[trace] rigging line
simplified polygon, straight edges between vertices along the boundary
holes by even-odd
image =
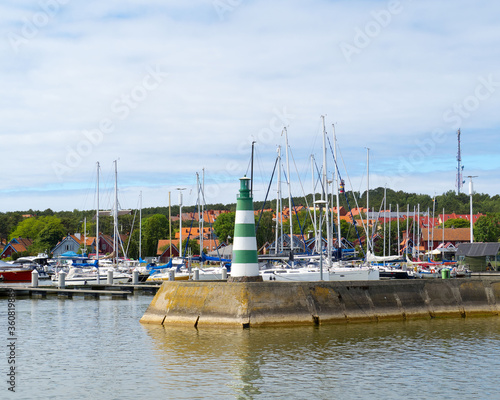
[[[304,246],[307,247],[300,222],[298,218],[298,216],[295,205],[294,206],[293,196],[290,195],[292,202],[293,211],[295,214],[298,221],[299,225],[300,232],[304,243]],[[292,247],[293,243],[292,244],[293,238],[290,238],[290,249],[294,248]],[[292,211],[291,209],[290,211],[290,215],[289,219],[291,219],[293,218]],[[288,183],[288,177],[286,176],[286,172],[284,172],[285,178],[285,179]]]
[[[322,190],[322,194],[323,193],[325,192],[323,184],[323,180],[319,178],[322,174],[321,173],[322,169],[323,168],[319,169],[317,164],[315,160],[314,164],[316,167],[316,168],[318,175],[318,181],[320,182]],[[328,201],[328,199],[325,200]]]
[[[293,196],[292,198],[292,203],[297,221],[299,225],[299,229],[301,234],[302,240],[304,244],[305,252],[306,250],[307,254],[310,254],[309,249],[306,243],[306,239],[305,241],[303,230],[300,223],[300,219],[299,219],[293,199]],[[294,238],[290,238],[290,242],[292,242]],[[292,249],[292,246],[291,247]]]
[[[264,172],[265,168],[264,167],[264,163],[261,154],[257,151],[259,146],[255,146],[254,149],[254,178],[255,176],[255,170],[257,166],[260,178],[260,184],[263,185],[264,181]],[[255,192],[255,187],[257,182],[254,182],[254,190]]]
[[[255,228],[255,232],[257,232],[263,213],[263,211],[265,207],[269,193],[273,179],[276,168],[278,161],[278,156],[275,161],[275,163],[270,181],[268,187],[263,205],[261,210],[259,214],[259,218],[257,224]]]
[[[209,248],[212,243],[211,244],[211,240],[215,245],[215,242],[213,239],[214,237],[218,239],[218,238],[213,230],[213,224],[216,220],[212,221],[211,215],[207,212],[208,221],[207,221],[210,227],[210,231]],[[207,206],[204,193],[203,186],[200,181],[200,191],[202,195],[201,198],[202,203],[205,207]],[[220,259],[222,259],[219,252],[220,242],[219,245],[214,247],[216,247],[217,254]],[[200,256],[203,251],[203,249],[200,249]],[[204,218],[204,215],[202,215],[202,218]],[[202,234],[204,234],[203,231]]]
[[[354,200],[356,205],[356,207],[359,211],[360,208],[358,203],[356,197],[353,192],[353,187],[349,174],[348,175],[346,171],[347,178],[349,182],[349,184],[351,188],[351,192],[353,195]],[[366,227],[363,219],[361,219],[363,229],[364,229],[366,235],[367,230],[368,220],[368,209],[367,211],[367,216]],[[340,155],[344,168],[347,172],[347,170],[343,157],[340,147],[338,147],[338,151]],[[340,177],[340,172],[339,175]]]
[[[195,218],[194,219],[195,212],[194,210],[191,214],[192,218],[191,219],[191,224],[189,229],[188,236],[186,242],[186,246],[185,246],[183,254],[186,254],[189,243],[191,232]],[[195,206],[194,205],[196,211],[199,201],[199,199],[197,199]],[[182,252],[182,243],[180,243],[180,246]],[[182,258],[182,253],[181,256]]]
[[[381,211],[384,203],[385,197],[384,195],[379,209],[379,210],[377,214],[377,219],[376,217],[375,225],[373,229],[373,233],[371,237],[371,241],[373,241],[374,238],[377,234],[376,230],[378,225]],[[374,255],[374,250],[373,253]]]
[[[248,172],[251,167],[252,160],[252,156],[250,156],[250,158],[247,168],[245,175],[246,176],[248,176]]]
[[[132,236],[134,229],[135,221],[137,213],[139,206],[140,200],[140,196],[137,203],[137,207],[135,211],[132,223],[131,229],[128,240],[126,253],[128,254],[128,252]]]
[[[316,142],[317,144],[318,137],[322,137],[323,134],[322,125],[321,119],[319,119],[316,126],[316,134],[313,133],[313,138],[310,149],[309,154],[314,154],[314,149],[316,146]]]
[[[353,215],[352,212],[346,192],[344,191],[344,196],[346,200],[347,205],[349,209],[349,213],[351,217],[352,223],[354,225],[358,239],[360,244],[362,243],[361,240],[359,233],[357,229],[357,225]],[[338,179],[339,177],[342,181],[340,171],[338,167],[337,160],[333,157],[336,169],[338,174]],[[329,135],[325,136],[327,137],[331,153],[332,153],[333,156],[334,154],[330,140],[328,136]],[[363,254],[365,257],[365,253],[363,247],[361,246],[362,252],[363,250]],[[353,196],[355,201],[356,201],[354,194]],[[351,194],[352,192],[352,185],[351,187]]]
[[[93,191],[94,199],[93,206],[95,203],[96,187],[96,183],[95,170],[91,172],[91,177],[85,182],[93,182],[93,188],[92,190],[92,185],[88,186],[85,193],[83,205],[82,210],[86,210],[88,199],[90,195],[91,191]],[[96,207],[92,206],[91,208],[95,208]]]
[[[307,209],[310,220],[313,222],[313,219],[308,202],[307,197],[305,193],[304,187],[301,180],[295,160],[293,154],[292,150],[290,148],[290,152],[295,168],[299,181],[302,191],[306,204]]]

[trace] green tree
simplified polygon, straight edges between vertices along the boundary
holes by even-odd
[[[41,252],[50,252],[55,245],[65,236],[65,231],[64,227],[60,221],[54,220],[50,220],[38,234],[34,241],[33,246],[33,250]]]
[[[235,211],[230,213],[226,213],[219,215],[213,225],[213,229],[215,234],[220,241],[226,241],[229,237],[229,242],[232,243],[233,239],[235,223]]]
[[[143,221],[142,234],[143,232],[143,241],[142,239],[144,253],[143,256],[156,256],[158,241],[161,239],[168,238],[169,226],[168,220],[166,216],[161,214],[156,214],[149,217]]]
[[[58,217],[52,216],[43,216],[41,217],[35,217],[27,218],[21,221],[10,235],[10,239],[20,237],[34,239],[36,239],[42,230],[43,230],[48,226],[59,226],[63,230],[63,234],[58,238],[58,242],[67,233],[61,221]]]
[[[453,228],[451,227],[458,228],[466,228],[470,227],[470,223],[469,221],[465,219],[458,218],[456,219],[450,219],[446,221],[445,220],[444,227],[447,228]]]
[[[256,230],[257,247],[258,249],[263,246],[267,242],[274,242],[273,217],[273,212],[264,212],[260,218],[260,223],[257,215],[255,221],[257,232]]]
[[[190,253],[192,255],[200,255],[200,247],[199,243],[195,240],[188,238],[187,238],[183,240],[182,249],[183,254],[186,256]],[[186,247],[186,243],[187,245],[187,250]]]
[[[500,235],[500,218],[498,214],[489,214],[479,218],[474,225],[474,240],[477,242],[498,242]]]

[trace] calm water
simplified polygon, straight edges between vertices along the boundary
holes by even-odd
[[[7,392],[7,353],[0,362],[3,379],[0,388],[0,399],[272,399],[402,399],[500,399],[497,377],[500,370],[500,318],[462,319],[314,327],[243,329],[170,328],[142,325],[138,322],[153,297],[149,295],[137,295],[127,300],[87,300],[77,297],[72,300],[59,300],[54,297],[42,300],[17,299],[16,393]],[[0,299],[0,335],[7,344],[7,299]]]

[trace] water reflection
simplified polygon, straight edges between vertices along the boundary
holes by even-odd
[[[205,327],[199,330],[191,328],[142,325],[152,342],[155,356],[162,369],[157,374],[170,377],[167,385],[181,385],[186,378],[186,370],[190,371],[189,381],[204,398],[230,397],[249,398],[262,397],[309,398],[313,392],[315,397],[367,398],[370,394],[380,399],[380,393],[385,393],[385,398],[421,398],[436,392],[435,383],[419,384],[418,396],[411,385],[402,384],[395,390],[387,391],[388,381],[408,382],[409,377],[431,376],[446,377],[439,387],[457,396],[464,391],[456,385],[456,376],[464,376],[464,356],[481,368],[485,367],[484,353],[486,349],[500,356],[500,318],[476,319],[430,320],[368,324],[310,327],[242,329]],[[488,368],[499,369],[499,357],[489,360]],[[478,338],[484,338],[484,343],[478,343]]]

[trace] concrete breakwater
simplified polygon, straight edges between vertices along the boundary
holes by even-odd
[[[190,325],[196,327],[203,325],[258,326],[325,324],[445,317],[497,316],[500,312],[500,276],[464,279],[401,280],[349,282],[254,282],[239,283],[175,281],[164,282],[141,319],[142,323],[166,325]]]

